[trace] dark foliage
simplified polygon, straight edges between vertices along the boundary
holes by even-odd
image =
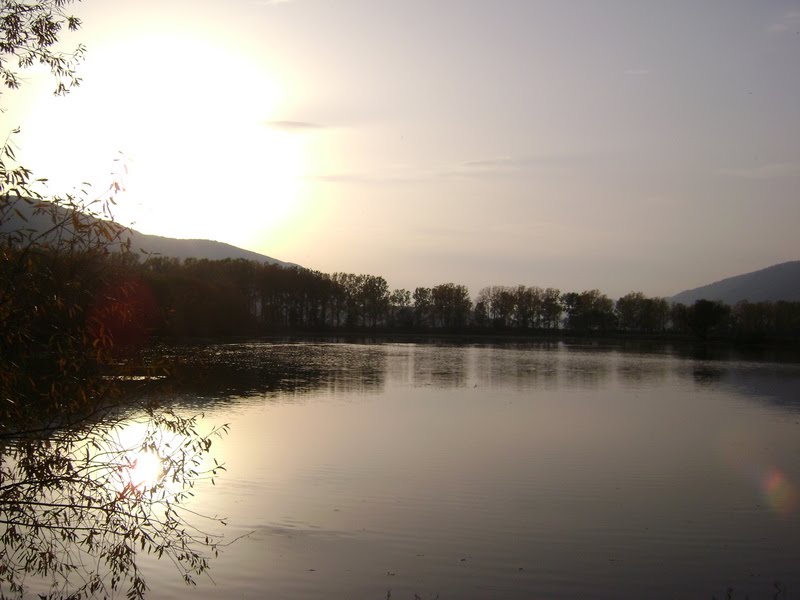
[[[292,332],[358,331],[535,334],[619,335],[680,336],[752,340],[790,338],[800,335],[799,302],[741,303],[732,308],[720,303],[702,300],[690,306],[670,305],[667,299],[631,292],[615,302],[597,290],[563,293],[555,288],[490,286],[481,290],[474,304],[465,286],[452,283],[416,288],[413,293],[403,289],[390,290],[384,277],[343,273],[327,274],[298,267],[283,267],[235,258],[218,261],[151,257],[140,264],[133,261],[125,267],[125,280],[134,282],[146,301],[139,309],[141,326],[157,336],[178,337],[248,336]]]
[[[142,551],[171,559],[187,583],[208,568],[208,558],[216,553],[219,538],[191,527],[184,506],[196,481],[214,475],[220,466],[203,467],[212,442],[226,427],[203,434],[196,427],[196,421],[150,405],[121,404],[124,369],[157,317],[152,294],[133,268],[124,229],[109,220],[116,185],[95,200],[85,192],[45,200],[38,191],[42,182],[17,162],[12,141],[15,130],[0,151],[0,598],[28,596],[34,590],[41,598],[83,598],[124,594],[130,598],[142,598],[148,588],[136,562]],[[81,46],[64,53],[56,49],[62,31],[78,29],[81,21],[65,12],[72,0],[0,2],[0,78],[8,90],[20,86],[20,71],[36,64],[45,65],[54,77],[57,95],[80,83],[74,68],[84,52]],[[146,482],[136,473],[147,456],[154,467]]]

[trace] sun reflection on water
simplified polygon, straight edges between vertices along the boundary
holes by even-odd
[[[134,497],[160,490],[165,493],[169,492],[170,482],[174,481],[186,474],[175,472],[182,469],[185,461],[180,458],[180,450],[185,438],[177,434],[171,433],[159,428],[154,429],[141,422],[130,422],[116,431],[103,443],[114,450],[116,466],[114,476],[111,480],[114,490],[120,497]]]
[[[129,489],[134,490],[140,493],[152,488],[157,485],[164,475],[165,469],[161,458],[157,453],[150,451],[142,451],[123,469],[123,480],[125,483],[124,489]]]

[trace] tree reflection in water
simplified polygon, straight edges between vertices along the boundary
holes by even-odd
[[[205,433],[199,432],[197,418],[185,418],[170,412],[147,411],[140,418],[108,418],[82,427],[55,431],[46,437],[30,435],[0,440],[0,596],[21,596],[31,590],[46,598],[105,596],[123,588],[128,597],[141,598],[148,587],[137,564],[137,554],[146,553],[170,559],[188,584],[209,568],[209,559],[217,554],[222,536],[200,529],[188,504],[198,481],[214,478],[221,468],[211,456],[213,440],[228,431],[226,425]]]

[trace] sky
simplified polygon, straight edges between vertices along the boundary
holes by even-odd
[[[85,0],[71,8],[83,21],[82,30],[64,37],[65,44],[84,43],[89,53],[79,70],[84,82],[66,97],[53,98],[50,84],[33,72],[24,90],[4,94],[3,128],[19,126],[18,155],[58,193],[90,181],[101,191],[112,176],[121,179],[126,190],[117,196],[116,218],[145,233],[219,240],[313,269],[383,275],[392,288],[464,283],[475,295],[483,286],[525,284],[574,291],[597,288],[614,298],[636,289],[651,295],[667,295],[800,256],[800,1],[675,1],[269,0]]]

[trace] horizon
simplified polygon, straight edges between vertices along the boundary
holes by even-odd
[[[749,275],[753,273],[792,263],[800,262],[800,259],[790,259],[781,262],[763,266],[750,271],[734,273],[690,288],[684,288],[663,296],[653,295],[651,297],[662,297],[668,300],[675,296],[702,288],[744,275]],[[521,285],[545,288],[556,287],[537,282],[516,281],[518,282],[490,282],[475,288],[467,286],[472,297],[474,299],[482,289],[490,287],[516,287]],[[280,257],[275,257],[257,252],[256,253],[265,258],[301,268],[309,268],[304,265],[282,260]],[[605,294],[605,290],[601,288],[587,288],[579,286],[573,289],[560,289],[561,292],[581,292],[596,289]],[[200,238],[167,238],[182,241],[191,241],[212,242],[230,245],[225,242]],[[613,301],[629,293],[643,292],[648,295],[644,290],[633,288],[618,296],[608,295]],[[441,280],[432,284],[433,285],[448,283],[461,284],[461,282]],[[375,272],[362,274],[376,276],[383,276],[382,273]],[[239,250],[247,252],[256,252],[249,249],[233,246]],[[132,228],[133,230],[145,235],[156,235],[142,232]],[[335,270],[324,273],[331,274],[342,270]],[[397,289],[389,281],[390,289]],[[416,286],[411,286],[408,290],[412,292]]]
[[[796,259],[800,253],[795,227],[800,220],[800,82],[793,75],[800,56],[800,9],[795,1],[756,5],[713,2],[690,10],[682,3],[646,7],[630,2],[565,6],[555,2],[446,3],[350,1],[332,6],[310,0],[251,2],[116,2],[113,6],[90,0],[71,7],[84,26],[65,37],[66,46],[85,43],[89,53],[79,71],[84,83],[65,98],[54,98],[33,72],[30,84],[10,94],[7,127],[22,126],[18,141],[20,161],[51,181],[52,192],[68,191],[88,178],[101,190],[114,169],[125,185],[115,210],[120,221],[145,234],[218,241],[323,272],[373,273],[385,277],[393,288],[429,287],[447,280],[467,286],[474,293],[487,285],[536,285],[564,290],[596,288],[614,298],[634,290],[661,297]]]

